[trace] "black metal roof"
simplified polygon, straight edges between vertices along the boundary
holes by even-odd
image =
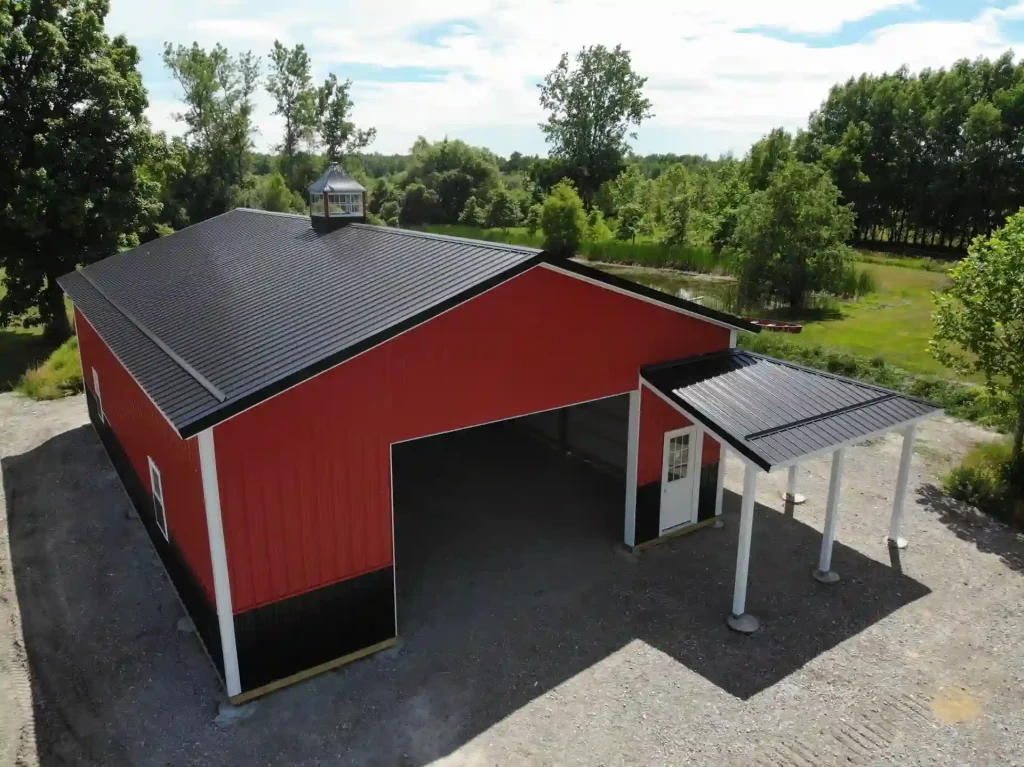
[[[903,425],[940,411],[934,404],[887,389],[738,349],[733,349],[642,368],[643,379],[726,440],[735,449],[766,470],[793,462],[797,459]]]
[[[356,355],[543,262],[732,327],[757,330],[741,320],[562,259],[551,259],[536,249],[360,224],[320,234],[312,229],[309,217],[237,209],[63,276],[58,282],[183,438],[188,437],[326,369]]]
[[[310,184],[307,191],[311,193],[330,192],[366,192],[365,188],[352,178],[336,163],[331,163],[319,179]]]

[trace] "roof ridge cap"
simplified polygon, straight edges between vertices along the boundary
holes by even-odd
[[[349,227],[367,229],[382,234],[390,234],[398,236],[408,236],[484,246],[489,248],[514,252],[535,254],[542,253],[544,249],[518,245],[430,232],[412,229],[367,223],[351,223]]]

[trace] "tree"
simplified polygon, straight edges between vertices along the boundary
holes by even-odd
[[[436,219],[442,223],[456,223],[470,196],[474,196],[479,200],[489,200],[493,192],[501,186],[496,156],[488,150],[471,146],[460,140],[445,140],[431,143],[419,137],[412,148],[412,157],[405,175],[405,184],[420,184],[436,193],[439,207]]]
[[[458,223],[466,226],[479,227],[485,227],[487,220],[487,212],[482,204],[474,196],[470,196],[467,200],[464,208],[458,219]]]
[[[852,267],[852,250],[844,243],[852,232],[854,215],[850,207],[840,204],[838,190],[823,169],[791,160],[774,173],[768,188],[752,194],[746,204],[739,210],[734,241],[740,253],[740,297],[747,303],[785,303],[795,311],[803,311],[809,294],[816,291],[839,292],[844,274]]]
[[[162,60],[183,91],[182,98],[188,109],[174,117],[186,125],[185,140],[189,150],[185,178],[188,186],[181,190],[190,221],[196,222],[224,212],[232,207],[251,160],[252,110],[252,98],[258,81],[259,61],[249,53],[234,57],[220,44],[208,51],[194,43],[190,47],[166,44]]]
[[[674,245],[686,244],[690,219],[691,200],[687,190],[683,189],[671,202],[665,217],[666,229],[662,238],[663,244]]]
[[[782,128],[776,128],[752,146],[747,156],[746,161],[749,188],[753,191],[759,191],[765,189],[769,186],[772,174],[787,163],[793,156],[792,148],[793,140],[791,135]]]
[[[340,82],[332,72],[317,92],[317,106],[316,110],[318,130],[328,158],[334,160],[340,160],[349,155],[359,152],[373,142],[376,136],[376,127],[371,127],[365,130],[357,129],[349,117],[354,103],[350,99],[351,80]]]
[[[403,225],[421,225],[437,222],[439,207],[439,201],[436,192],[425,187],[421,184],[413,184],[406,188],[401,206],[400,218]]]
[[[284,123],[284,133],[279,148],[283,155],[283,170],[290,183],[294,183],[294,167],[295,157],[302,145],[312,143],[317,126],[318,93],[312,84],[310,58],[302,43],[290,49],[275,40],[270,56],[271,68],[266,81],[267,91],[274,97],[276,104],[273,114],[283,117]]]
[[[506,233],[510,226],[517,226],[519,219],[519,208],[512,194],[507,189],[499,189],[494,193],[488,212],[488,224],[493,227],[501,227]]]
[[[646,212],[642,205],[638,202],[630,202],[620,210],[617,234],[619,240],[629,240],[634,244],[638,235],[648,234],[653,230]]]
[[[74,268],[116,253],[119,247],[138,243],[136,233],[157,217],[156,189],[139,174],[152,143],[144,116],[147,100],[138,70],[139,54],[122,36],[108,38],[103,27],[108,8],[106,0],[36,0],[32,2],[0,3],[0,262],[6,294],[0,300],[0,327],[18,319],[27,324],[44,324],[47,337],[60,342],[71,334],[63,295],[55,279]]]
[[[389,199],[381,206],[380,213],[381,218],[388,227],[395,227],[399,226],[401,211],[399,204],[396,200]]]
[[[653,209],[652,184],[644,175],[639,166],[632,164],[625,169],[615,178],[606,184],[608,194],[614,214],[618,215],[620,211],[628,205],[635,203],[645,210]]]
[[[612,239],[612,233],[605,220],[603,213],[599,210],[595,208],[590,211],[587,215],[587,220],[585,238],[590,242],[604,242]]]
[[[627,138],[636,138],[636,132],[629,129],[652,115],[650,101],[642,95],[646,79],[633,72],[630,53],[617,46],[610,51],[602,44],[581,49],[575,56],[575,65],[571,67],[568,53],[563,53],[558,64],[539,85],[541,106],[550,112],[547,121],[540,126],[552,148],[551,157],[564,161],[588,205],[601,185],[618,173],[622,158],[628,148]]]
[[[531,206],[525,221],[525,226],[528,233],[532,238],[540,228],[543,211],[543,205],[538,203]]]
[[[543,204],[540,219],[540,226],[544,236],[544,248],[553,253],[566,256],[574,255],[580,246],[586,226],[586,218],[582,202],[571,181],[563,180],[554,186]]]
[[[1017,417],[1011,457],[1011,472],[1018,487],[1024,487],[1024,459],[1021,452],[1024,439],[1024,207],[1006,221],[1005,226],[986,238],[976,238],[967,255],[950,273],[952,284],[947,291],[935,294],[936,308],[933,318],[936,330],[930,347],[938,360],[962,373],[984,375],[988,387],[993,393],[1006,395],[1015,405]]]

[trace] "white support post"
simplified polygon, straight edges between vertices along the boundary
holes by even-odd
[[[757,470],[752,464],[746,463],[745,468],[743,493],[741,505],[741,512],[732,611],[727,620],[728,626],[737,632],[749,634],[757,631],[760,626],[758,619],[745,612],[746,595],[748,576],[753,517],[756,496]]]
[[[813,574],[814,578],[820,582],[832,585],[840,579],[838,574],[831,570],[831,561],[833,545],[838,524],[838,510],[845,450],[841,448],[833,452],[825,523],[818,569]]]
[[[629,393],[629,409],[627,443],[626,484],[624,535],[624,541],[626,545],[631,547],[635,545],[635,524],[638,466],[638,460],[641,393],[639,389]]]
[[[788,468],[787,486],[782,498],[786,504],[800,505],[804,503],[806,498],[796,492],[797,480],[797,463]]]
[[[720,443],[720,456],[717,477],[715,507],[715,518],[714,527],[719,528],[725,526],[721,517],[723,509],[724,491],[724,485],[726,470],[726,462],[728,452],[724,444]]]
[[[898,549],[903,549],[907,547],[907,540],[900,536],[903,512],[911,465],[916,427],[912,424],[904,430],[901,460],[898,472],[891,519],[887,541],[889,546]]]
[[[241,693],[240,678],[235,636],[229,573],[222,519],[213,429],[209,428],[198,434],[201,474],[211,555],[216,607],[224,665],[224,675],[228,696],[235,696]]]

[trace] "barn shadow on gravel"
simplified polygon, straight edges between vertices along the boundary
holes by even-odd
[[[764,621],[762,632],[747,638],[725,628],[733,578],[738,498],[725,494],[725,528],[700,531],[634,557],[616,549],[622,534],[622,482],[505,424],[398,446],[394,454],[400,647],[264,698],[249,718],[223,730],[213,723],[221,687],[195,636],[176,629],[182,610],[91,428],[67,431],[29,452],[2,460],[15,579],[23,619],[41,764],[163,764],[168,763],[425,765],[455,750],[545,693],[635,642],[646,643],[716,685],[722,692],[745,700],[781,680],[819,655],[929,592],[925,586],[839,543],[832,561],[845,580],[835,589],[821,586],[808,577],[820,543],[819,532],[772,509],[756,508],[749,605]],[[715,705],[711,696],[694,705]]]

